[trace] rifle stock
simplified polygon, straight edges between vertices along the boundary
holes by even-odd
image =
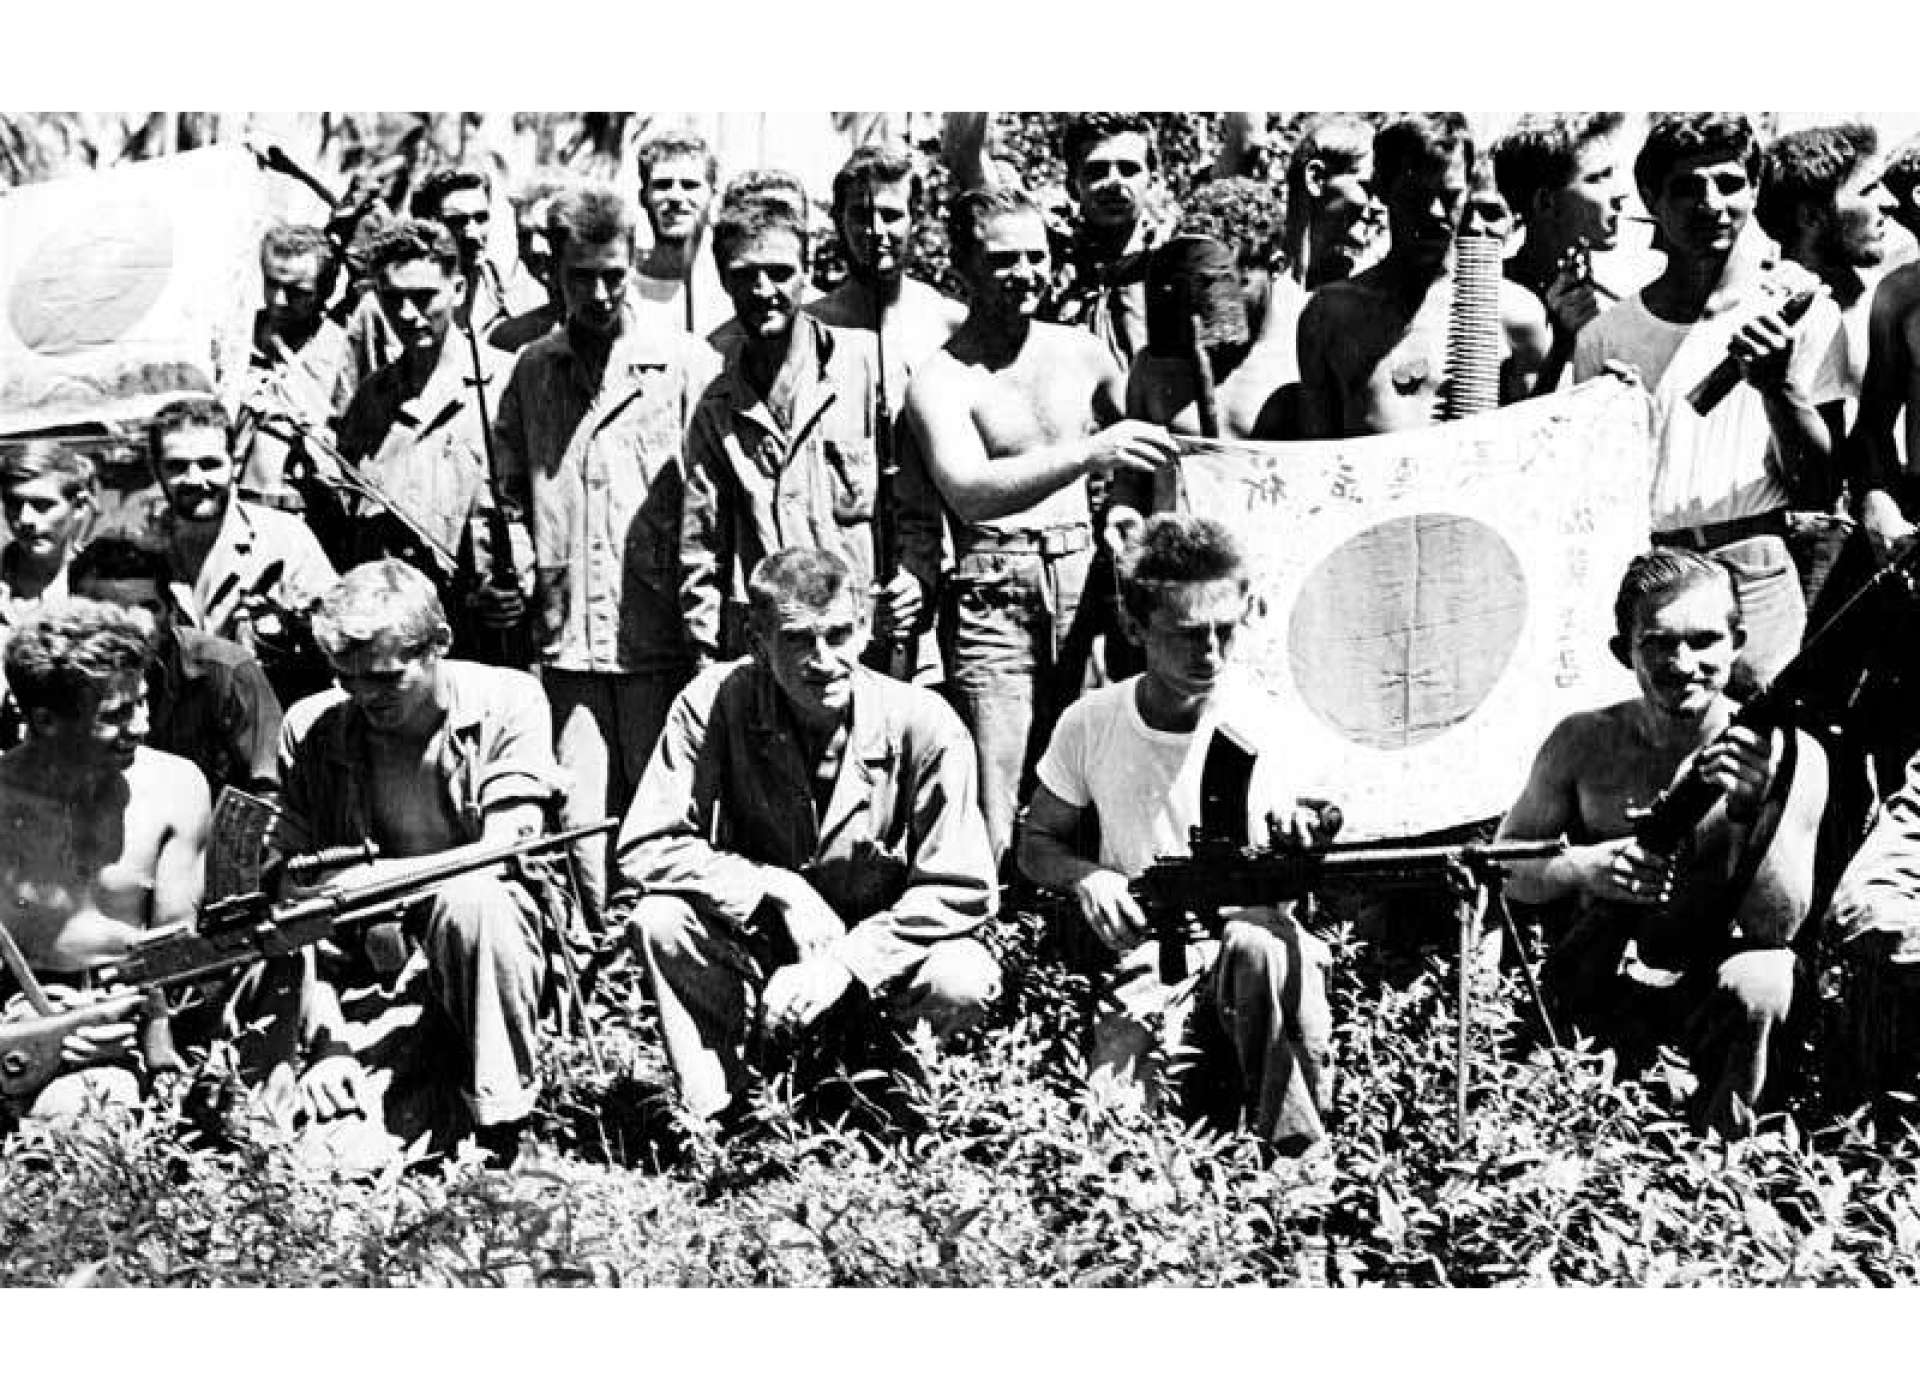
[[[461,328],[467,342],[473,371],[473,386],[481,422],[480,427],[490,501],[485,513],[488,553],[486,568],[489,586],[500,592],[521,593],[506,502],[502,496],[493,443],[493,428],[485,391],[485,375],[478,333],[470,313]],[[475,641],[485,660],[498,665],[528,671],[537,659],[530,610],[523,610],[518,620],[504,627],[483,626],[477,629]]]
[[[536,856],[612,830],[620,821],[612,818],[583,827],[502,846],[460,848],[416,870],[355,888],[319,891],[274,903],[257,892],[220,901],[204,910],[196,926],[179,925],[154,931],[119,962],[98,970],[107,993],[84,1006],[0,1024],[0,1099],[28,1100],[60,1072],[62,1040],[78,1030],[130,1019],[158,992],[301,950],[330,937],[336,928],[385,916],[418,901],[449,880],[513,860]]]

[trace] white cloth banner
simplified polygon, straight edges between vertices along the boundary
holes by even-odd
[[[268,177],[244,148],[226,145],[13,189],[0,198],[0,434],[145,418],[165,399],[235,383],[246,365],[253,309],[259,304],[258,244],[275,204]]]
[[[1286,764],[1302,792],[1332,798],[1346,811],[1348,837],[1406,837],[1496,816],[1517,796],[1536,748],[1557,721],[1572,710],[1611,703],[1632,693],[1632,679],[1607,650],[1613,596],[1627,561],[1647,547],[1652,446],[1650,403],[1642,390],[1607,378],[1565,393],[1430,429],[1336,442],[1256,444],[1182,440],[1181,484],[1187,509],[1228,522],[1249,549],[1258,608],[1238,652],[1284,707],[1283,731],[1300,737]]]

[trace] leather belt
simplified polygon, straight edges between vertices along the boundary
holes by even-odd
[[[1092,548],[1092,532],[1089,524],[1077,522],[1055,526],[1008,529],[985,526],[972,527],[957,549],[962,556],[977,552],[1028,553],[1053,558],[1084,552]]]
[[[1697,550],[1708,551],[1762,535],[1784,536],[1787,532],[1787,512],[1784,507],[1772,511],[1732,520],[1654,532],[1651,538],[1656,545],[1689,547]]]

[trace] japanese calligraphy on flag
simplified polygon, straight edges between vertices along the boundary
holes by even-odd
[[[247,361],[252,311],[259,301],[258,242],[275,207],[270,181],[244,147],[226,145],[9,190],[0,199],[0,434],[142,419],[167,399],[236,382]]]
[[[1627,561],[1647,547],[1652,449],[1650,405],[1643,391],[1609,378],[1560,394],[1429,429],[1337,442],[1246,444],[1184,439],[1179,486],[1187,509],[1229,522],[1249,552],[1258,607],[1237,653],[1276,696],[1296,745],[1286,759],[1301,792],[1336,799],[1353,838],[1413,836],[1499,815],[1519,793],[1533,755],[1552,725],[1573,710],[1612,703],[1633,693],[1632,677],[1608,652],[1613,594]]]

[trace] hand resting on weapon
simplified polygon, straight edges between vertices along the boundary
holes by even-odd
[[[1642,905],[1659,905],[1671,898],[1676,871],[1673,860],[1647,851],[1635,837],[1628,836],[1575,847],[1530,871],[1516,867],[1516,888],[1539,888],[1550,898],[1577,892],[1595,899]],[[1773,760],[1768,741],[1745,726],[1732,726],[1702,748],[1687,767],[1724,795],[1728,818],[1737,824],[1750,823],[1759,813],[1772,778]]]
[[[1133,891],[1131,879],[1119,872],[1095,866],[1070,887],[1076,908],[1102,942],[1116,953],[1126,953],[1153,935],[1152,925]],[[1331,843],[1340,823],[1339,809],[1318,799],[1303,799],[1285,812],[1268,812],[1265,819],[1270,845],[1276,850],[1303,850]],[[1035,829],[1030,815],[1029,830]]]
[[[918,578],[905,569],[896,572],[891,580],[883,586],[876,584],[873,590],[873,633],[882,639],[898,643],[908,641],[920,627],[925,609],[924,591]]]

